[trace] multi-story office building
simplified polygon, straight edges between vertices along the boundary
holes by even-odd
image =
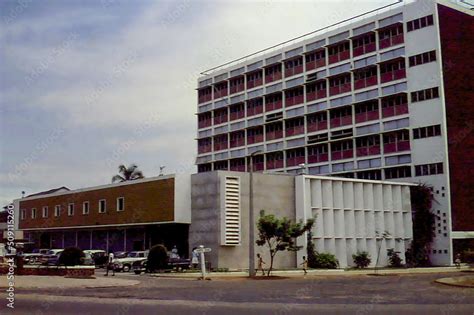
[[[425,183],[432,186],[435,199],[433,210],[437,217],[431,259],[434,264],[452,264],[453,244],[474,238],[474,190],[474,142],[472,134],[474,127],[473,67],[474,39],[473,10],[459,1],[419,1],[391,5],[311,33],[271,49],[226,64],[205,72],[198,82],[198,151],[197,164],[199,173],[214,170],[249,171],[251,157],[255,171],[296,173],[304,166],[308,174],[328,174],[344,177]]]

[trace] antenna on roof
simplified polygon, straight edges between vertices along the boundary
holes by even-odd
[[[160,171],[159,176],[163,176],[164,174],[163,175],[163,170],[165,167],[166,166],[161,166],[159,167]]]

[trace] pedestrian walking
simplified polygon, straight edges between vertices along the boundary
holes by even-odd
[[[196,247],[194,247],[192,251],[192,258],[191,263],[193,268],[196,269],[199,264],[199,255],[196,251]]]
[[[263,260],[263,259],[260,254],[257,254],[257,271],[256,269],[257,273],[260,269],[262,272],[263,277],[265,274],[264,270],[263,265],[266,264]]]
[[[109,270],[112,270],[112,276],[116,275],[115,274],[114,262],[114,254],[112,253],[110,253],[108,257],[108,260],[106,266],[106,274],[103,276],[108,276]]]
[[[457,253],[455,259],[455,264],[458,269],[462,268],[461,267],[461,254],[459,253]]]
[[[308,259],[307,261],[306,256],[303,256],[303,261],[300,265],[304,266],[303,267],[304,275],[308,274],[307,273],[308,263]]]

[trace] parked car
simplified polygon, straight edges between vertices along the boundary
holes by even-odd
[[[112,253],[114,254],[114,258],[123,258],[127,257],[128,253],[127,251],[119,251]]]
[[[52,249],[48,251],[46,255],[44,255],[41,257],[41,261],[43,264],[52,265],[56,265],[62,252],[63,252],[63,249]]]
[[[23,253],[22,256],[25,264],[30,264],[41,263],[41,258],[48,253],[49,249],[33,249],[31,252]]]
[[[102,250],[83,250],[84,254],[86,255],[84,264],[90,265],[94,265],[97,267],[103,267],[107,264],[108,256],[106,251]]]
[[[183,258],[177,257],[169,258],[167,268],[164,270],[173,270],[180,271],[185,270],[190,268],[191,263],[190,259]],[[147,264],[148,264],[148,260],[146,259],[142,259],[144,260],[137,261],[133,263],[132,267],[135,274],[140,274],[143,272],[153,272],[153,270],[149,270]]]
[[[128,253],[127,257],[121,258],[115,258],[113,262],[114,262],[114,269],[117,271],[129,272],[134,262],[146,259],[148,255],[149,251],[133,251]]]

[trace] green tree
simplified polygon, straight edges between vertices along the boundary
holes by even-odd
[[[421,185],[411,187],[411,202],[413,214],[413,239],[410,250],[407,254],[411,264],[418,266],[430,266],[429,254],[431,250],[431,244],[435,235],[434,226],[435,228],[435,215],[431,210],[434,199],[432,192],[431,187],[425,184],[419,184]]]
[[[167,250],[165,246],[160,244],[156,245],[154,245],[150,250],[148,255],[147,268],[150,272],[152,272],[156,270],[159,270],[166,269],[168,265],[168,259]]]
[[[68,247],[61,253],[57,262],[57,265],[73,266],[78,265],[82,265],[84,261],[85,254],[82,250],[76,247]]]
[[[116,175],[112,177],[112,183],[117,182],[122,182],[126,181],[139,179],[144,178],[142,171],[138,170],[138,166],[134,164],[129,165],[131,166],[126,167],[126,166],[122,164],[123,165],[119,165],[118,170],[120,174],[121,175]]]
[[[304,234],[305,232],[310,231],[314,223],[314,219],[310,219],[304,224],[301,220],[298,224],[285,217],[279,219],[272,214],[265,214],[265,210],[261,210],[259,219],[257,224],[259,237],[256,243],[259,246],[267,245],[270,253],[270,266],[268,270],[267,276],[270,276],[273,266],[275,255],[280,251],[288,250],[293,251],[297,251],[302,248],[295,245],[296,238]]]

